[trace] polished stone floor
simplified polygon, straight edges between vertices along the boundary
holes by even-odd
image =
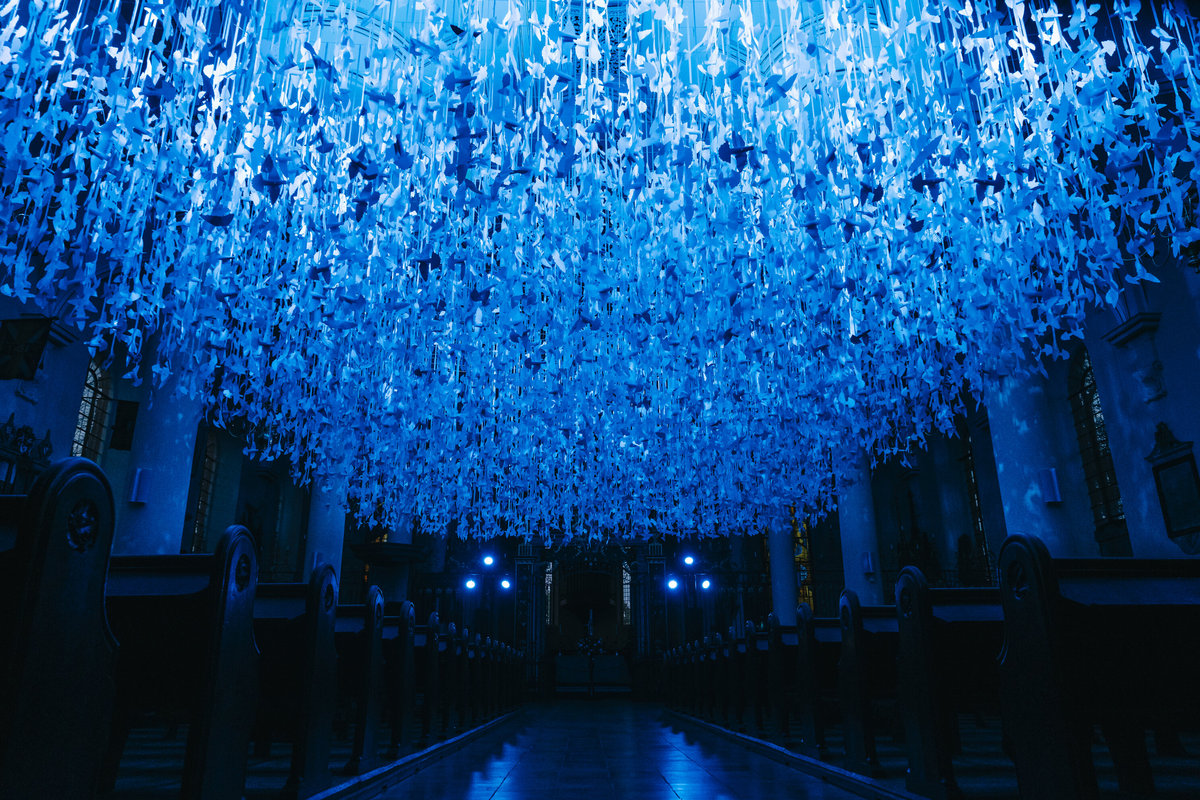
[[[513,719],[378,796],[383,800],[526,800],[537,798],[576,800],[692,800],[742,799],[747,800],[848,800],[857,796],[773,761],[707,732],[676,728],[664,719],[658,706],[641,704],[622,698],[601,698],[562,701],[526,707]]]

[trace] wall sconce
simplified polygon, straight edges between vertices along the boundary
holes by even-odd
[[[1058,504],[1062,502],[1062,498],[1058,480],[1057,473],[1055,468],[1047,468],[1039,471],[1038,475],[1039,487],[1041,491],[1043,502],[1048,505],[1053,504]]]

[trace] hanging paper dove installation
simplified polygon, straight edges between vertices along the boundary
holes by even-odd
[[[709,535],[752,529],[779,507],[827,507],[839,468],[834,451],[895,452],[949,427],[964,399],[1059,352],[1090,306],[1114,302],[1124,281],[1154,280],[1146,266],[1193,246],[1200,122],[1191,103],[1196,83],[1195,20],[1175,6],[1139,9],[1136,1],[1059,13],[1054,5],[943,0],[864,2],[499,2],[444,9],[434,3],[198,2],[9,2],[0,11],[0,214],[4,227],[1,291],[66,319],[129,371],[174,376],[220,420],[247,422],[249,448],[345,486],[359,507],[391,523],[411,513],[429,530],[637,537],[656,531]]]

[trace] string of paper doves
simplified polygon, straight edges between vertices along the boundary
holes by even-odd
[[[1197,196],[1196,21],[1179,5],[1116,0],[1105,5],[943,0],[691,2],[672,0],[513,0],[451,8],[424,3],[171,0],[8,0],[0,12],[0,224],[4,227],[0,290],[70,324],[115,373],[202,401],[213,423],[244,434],[251,455],[288,459],[297,475],[345,493],[365,521],[484,537],[503,534],[631,538],[754,532],[785,514],[818,514],[836,504],[836,485],[859,460],[910,451],[1005,381],[1032,376],[1080,335],[1085,314],[1195,249]]]

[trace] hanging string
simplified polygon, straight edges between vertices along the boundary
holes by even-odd
[[[441,7],[435,3],[212,5],[156,0],[128,10],[114,0],[88,20],[59,3],[9,2],[0,9],[0,219],[5,220],[0,292],[64,317],[133,381],[173,377],[262,458],[287,457],[301,480],[316,473],[381,525],[416,519],[424,530],[564,536],[719,535],[754,529],[783,507],[832,508],[841,452],[897,453],[919,445],[1004,377],[1031,375],[1081,333],[1085,314],[1197,248],[1195,20],[1178,4],[1146,10],[1122,1],[1102,20],[1082,5],[1065,18],[1052,5],[957,2],[707,2],[537,2]]]

